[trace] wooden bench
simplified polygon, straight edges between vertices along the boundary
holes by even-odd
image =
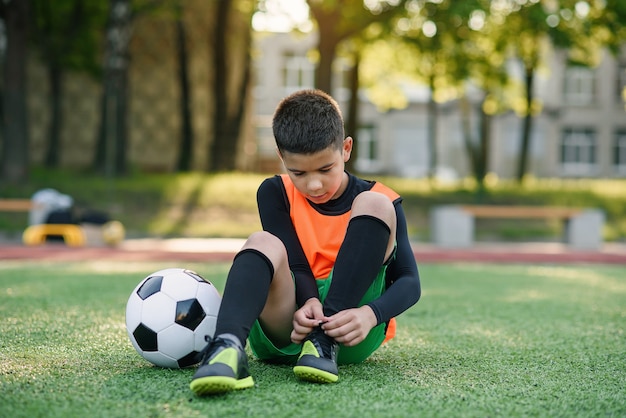
[[[602,230],[604,223],[604,215],[602,211],[594,209],[560,207],[528,206],[478,205],[443,205],[434,207],[430,214],[431,236],[434,243],[445,247],[470,247],[473,243],[475,224],[475,218],[514,219],[558,219],[566,222],[566,235],[565,240],[570,246],[580,249],[599,249],[603,243]]]
[[[34,203],[28,199],[12,199],[2,198],[0,201],[0,211],[21,212],[29,211],[35,207]]]
[[[462,210],[471,214],[476,218],[507,218],[512,219],[516,218],[521,219],[539,218],[544,219],[569,219],[580,214],[584,210],[580,208],[556,207],[532,206],[506,206],[486,205],[482,206],[478,205],[461,205]]]

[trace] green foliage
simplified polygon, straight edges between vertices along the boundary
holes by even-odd
[[[100,46],[108,5],[108,1],[57,0],[53,2],[46,0],[31,0],[33,24],[32,35],[35,47],[47,65],[69,70],[83,71],[96,75],[100,75]]]
[[[625,39],[626,41],[626,3],[619,0],[608,0],[605,2],[598,2],[601,7],[592,9],[596,23],[593,31],[605,41],[612,52],[616,55],[622,47]]]
[[[395,417],[567,416],[571,417],[622,416],[626,414],[623,318],[626,314],[623,302],[626,291],[622,267],[610,266],[431,265],[420,263],[424,294],[421,301],[398,318],[398,336],[364,363],[340,367],[340,382],[328,386],[297,382],[289,366],[272,366],[252,359],[250,366],[257,386],[248,390],[206,399],[195,398],[188,387],[194,369],[169,370],[153,367],[136,353],[129,342],[124,325],[124,307],[131,290],[146,274],[177,263],[119,263],[88,261],[81,263],[32,263],[4,262],[0,269],[0,417],[160,417],[205,416],[290,417],[294,416]],[[187,264],[222,289],[228,266],[224,264]]]

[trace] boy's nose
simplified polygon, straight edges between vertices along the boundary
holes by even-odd
[[[308,188],[310,192],[314,192],[322,189],[322,182],[317,179],[311,179],[308,183]]]

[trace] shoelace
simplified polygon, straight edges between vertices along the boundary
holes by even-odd
[[[312,331],[311,338],[317,341],[322,351],[323,357],[327,358],[331,358],[332,356],[333,349],[336,343],[332,338],[325,334],[321,327],[318,327]]]
[[[222,347],[228,347],[228,341],[222,338],[213,338],[209,335],[205,335],[204,339],[208,343],[202,350],[200,354],[202,359],[200,364],[201,366],[207,364],[210,359],[212,355],[218,348]]]

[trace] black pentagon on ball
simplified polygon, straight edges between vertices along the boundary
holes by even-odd
[[[140,324],[133,333],[135,339],[140,348],[144,351],[158,351],[157,333],[152,330],[144,325],[145,324]]]
[[[206,314],[197,299],[187,299],[189,300],[178,301],[176,305],[176,311],[175,322],[193,331],[194,331],[206,316]]]
[[[194,351],[183,357],[177,361],[179,368],[183,368],[187,367],[192,366],[200,362],[201,358],[201,353],[196,351]]]
[[[143,300],[147,299],[150,296],[160,291],[162,282],[163,280],[163,276],[152,276],[147,278],[137,291],[138,296]]]

